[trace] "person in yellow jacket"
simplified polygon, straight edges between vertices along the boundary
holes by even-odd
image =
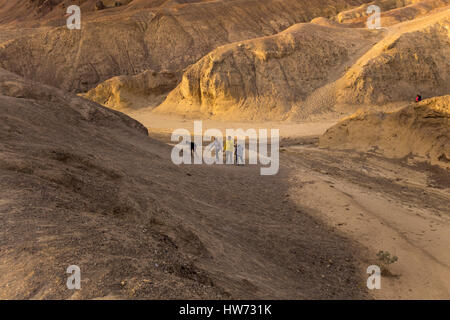
[[[224,147],[226,154],[226,163],[228,164],[232,164],[233,162],[234,143],[234,142],[231,137],[229,135],[226,141],[225,148]]]

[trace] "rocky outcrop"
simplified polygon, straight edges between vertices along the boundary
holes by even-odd
[[[418,156],[432,163],[450,168],[450,95],[425,100],[419,103],[414,103],[395,112],[390,113],[376,112],[359,112],[343,120],[328,130],[320,139],[319,147],[337,149],[354,149],[362,151],[373,151],[394,158],[401,158],[409,155]]]
[[[101,104],[109,108],[124,111],[124,110],[144,108],[144,107],[151,108],[158,106],[166,97],[168,92],[175,88],[178,83],[179,75],[168,72],[157,72],[149,70],[135,76],[120,76],[111,78],[92,89],[85,94],[81,94],[83,97]]]

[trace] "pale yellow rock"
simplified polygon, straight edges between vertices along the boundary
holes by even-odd
[[[137,109],[145,107],[150,108],[159,105],[165,98],[168,92],[176,86],[178,82],[178,75],[168,72],[157,72],[149,70],[135,76],[122,76],[114,77],[100,84],[86,93],[80,95],[90,100],[94,101],[112,109],[120,110]]]
[[[243,42],[239,42],[218,48],[187,69],[179,85],[155,111],[160,112],[225,119],[246,120],[282,120],[295,104],[301,103],[315,90],[335,80],[335,75],[341,73],[342,66],[350,61],[355,54],[369,45],[376,39],[376,35],[367,30],[343,28],[324,24],[322,20],[318,23],[298,24],[274,36],[259,38]]]

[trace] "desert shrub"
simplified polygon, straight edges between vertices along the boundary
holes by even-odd
[[[388,268],[388,266],[398,261],[398,257],[394,255],[395,256],[391,256],[391,254],[387,251],[382,251],[382,250],[377,253],[378,260],[380,261],[381,267],[381,273],[383,276],[392,277],[398,277],[398,275],[396,275],[392,274]]]

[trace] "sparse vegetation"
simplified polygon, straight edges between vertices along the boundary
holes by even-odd
[[[398,261],[398,257],[394,255],[392,257],[390,252],[381,250],[377,254],[378,259],[381,264],[381,273],[383,276],[392,277],[396,277],[398,276],[391,273],[391,272],[388,268],[388,266]]]
[[[97,1],[95,5],[96,9],[97,10],[101,10],[105,9],[105,5],[104,5],[103,1],[99,0],[101,1]]]

